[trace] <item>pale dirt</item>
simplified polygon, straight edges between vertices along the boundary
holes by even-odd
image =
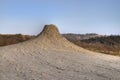
[[[77,46],[71,43],[65,39],[60,35],[52,35],[50,30],[48,29],[49,31],[45,30],[50,33],[46,34],[46,32],[41,33],[38,38],[32,40],[17,44],[0,48],[0,80],[120,80],[120,57],[114,56],[91,52]],[[53,27],[52,30],[53,32]]]

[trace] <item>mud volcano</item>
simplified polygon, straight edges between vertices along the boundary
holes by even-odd
[[[29,40],[22,43],[12,45],[3,47],[0,47],[0,80],[120,80],[120,57],[119,57],[108,55],[98,53],[94,53],[86,50],[75,45],[67,40],[61,35],[60,34],[58,29],[55,25],[51,24],[52,25],[45,25],[45,26],[42,32],[34,39]]]

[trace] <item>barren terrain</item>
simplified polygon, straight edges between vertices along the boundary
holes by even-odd
[[[0,48],[0,80],[120,80],[120,57],[103,54],[94,53],[77,46],[70,42],[60,35],[60,34],[56,26],[54,25],[46,25],[42,32],[40,33],[36,39],[32,39],[28,41],[12,45],[3,47]]]

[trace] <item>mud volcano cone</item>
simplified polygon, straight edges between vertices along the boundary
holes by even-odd
[[[61,35],[56,25],[51,24],[49,25],[45,25],[42,32],[39,34],[38,33],[37,39],[34,39],[38,42],[36,43],[41,45],[39,46],[41,46],[48,49],[54,49],[57,50],[55,49],[60,50],[62,49],[63,51],[63,49],[66,50],[74,50],[72,51],[76,50],[74,51],[79,50],[80,50],[80,47],[77,46],[70,42],[65,38]]]

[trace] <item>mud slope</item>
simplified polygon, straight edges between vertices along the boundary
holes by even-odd
[[[73,44],[68,41],[63,37],[60,34],[56,26],[54,25],[46,25],[42,32],[40,33],[36,39],[34,39],[21,43],[9,46],[3,47],[0,48],[0,80],[120,80],[120,57],[113,56],[102,54],[95,53],[88,51]]]

